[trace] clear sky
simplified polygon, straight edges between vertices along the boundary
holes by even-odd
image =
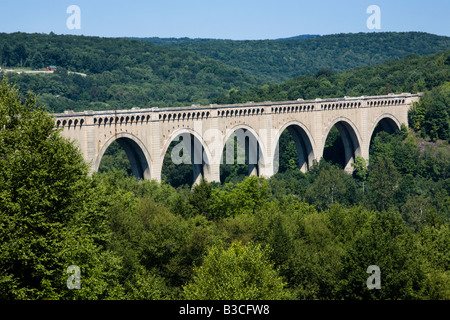
[[[326,34],[389,31],[421,31],[441,35],[450,36],[450,0],[317,0],[160,0],[107,0],[0,0],[0,32],[14,32],[18,31],[32,33],[80,34],[108,37],[134,36],[139,37],[174,37],[213,38],[243,40],[284,38],[301,34]],[[377,5],[380,9],[380,30],[369,30],[366,23],[371,14],[365,12],[370,5]],[[69,5],[77,5],[80,9],[80,29],[68,29],[66,22],[71,15],[66,12]]]

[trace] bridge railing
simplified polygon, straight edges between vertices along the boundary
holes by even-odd
[[[307,100],[300,99],[293,101],[286,101],[274,102],[268,101],[260,103],[249,102],[244,104],[240,104],[199,106],[195,105],[189,107],[167,108],[158,108],[144,109],[134,108],[127,110],[89,111],[77,112],[69,111],[54,114],[55,123],[57,127],[72,128],[88,125],[96,125],[100,126],[113,125],[127,125],[148,123],[150,121],[159,121],[163,122],[191,120],[206,120],[214,115],[220,118],[237,117],[260,116],[267,113],[277,114],[352,109],[358,108],[385,107],[404,105],[408,100],[408,98],[418,99],[422,93],[415,94],[403,93],[378,96],[370,96]]]

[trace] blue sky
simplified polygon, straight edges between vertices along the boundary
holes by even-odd
[[[326,34],[389,31],[421,31],[441,35],[450,36],[450,0],[430,0],[426,1],[410,0],[308,0],[229,0],[225,1],[211,0],[166,0],[162,1],[146,0],[108,0],[0,0],[0,32],[29,32],[48,33],[52,31],[58,34],[79,34],[109,37],[134,36],[141,37],[174,37],[213,38],[243,40],[284,38],[301,34]],[[368,30],[366,22],[370,15],[365,10],[371,5],[380,6],[381,16],[381,30]],[[70,30],[65,22],[71,15],[65,12],[70,5],[78,5],[81,11],[81,28]]]

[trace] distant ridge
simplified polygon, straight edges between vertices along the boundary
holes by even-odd
[[[183,37],[179,38],[173,37],[168,38],[152,37],[126,37],[126,39],[138,40],[139,41],[149,42],[158,45],[176,45],[186,43],[202,42],[217,41],[234,41],[232,40],[223,39],[203,38],[195,38]]]
[[[369,33],[358,33],[323,35],[300,35],[288,38],[273,40],[231,40],[175,38],[141,38],[136,40],[151,42],[163,46],[175,47],[184,51],[193,52],[201,56],[221,61],[229,66],[240,69],[251,75],[270,83],[278,83],[300,75],[313,74],[322,69],[329,69],[335,72],[340,72],[355,68],[379,64],[392,59],[401,59],[411,54],[426,55],[450,49],[450,37],[442,36],[421,32],[373,32]]]
[[[315,74],[302,75],[284,82],[241,90],[236,90],[212,100],[211,103],[220,104],[236,104],[248,101],[258,102],[271,101],[289,101],[299,99],[310,100],[318,97],[322,99],[344,97],[342,96],[353,97],[383,95],[406,92],[413,93],[426,92],[443,85],[450,86],[450,50],[447,50],[426,56],[410,55],[402,59],[395,59],[376,65],[357,68],[343,72],[335,73],[328,69],[321,70]],[[439,117],[447,119],[446,113],[442,113]],[[443,107],[447,104],[443,103]]]
[[[291,37],[283,38],[278,38],[274,40],[289,40],[306,39],[320,37],[321,37],[321,35],[313,34],[302,34],[304,35],[299,35]]]
[[[262,40],[236,40],[228,39],[206,38],[200,38],[178,37],[180,38],[174,37],[165,38],[157,37],[125,37],[129,39],[144,41],[159,45],[174,45],[184,43],[216,41],[240,41],[244,42],[249,41],[264,41]],[[264,39],[267,40],[279,41],[286,40],[290,40],[307,39],[321,37],[321,35],[315,34],[304,34],[295,36],[283,38],[269,39]]]

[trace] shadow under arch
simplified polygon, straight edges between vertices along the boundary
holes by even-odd
[[[274,148],[272,153],[273,157],[274,174],[278,172],[279,166],[279,143],[281,136],[285,130],[288,130],[294,140],[296,148],[298,160],[298,167],[302,172],[306,172],[312,165],[315,158],[315,143],[313,138],[310,132],[306,126],[302,123],[298,121],[294,120],[286,123],[281,127],[273,141]]]
[[[237,164],[246,164],[248,161],[248,169],[247,176],[254,175],[259,176],[263,174],[263,169],[266,165],[267,157],[264,152],[265,146],[261,138],[254,129],[247,125],[243,124],[239,124],[231,128],[228,128],[222,142],[220,153],[220,164],[233,165],[235,164],[235,156],[237,156]],[[237,143],[237,154],[235,154],[235,143]]]
[[[191,164],[193,167],[193,184],[199,183],[201,179],[210,180],[211,174],[211,154],[201,134],[194,130],[189,128],[181,128],[174,131],[165,142],[162,148],[160,156],[163,162],[160,169],[161,170],[160,175],[161,175],[165,157],[172,143],[179,141],[171,150],[171,159],[174,164]],[[184,156],[179,156],[181,152]]]
[[[151,180],[151,175],[150,170],[151,158],[149,153],[147,149],[140,139],[134,135],[129,133],[125,133],[121,132],[107,140],[100,150],[94,164],[94,170],[96,173],[99,169],[102,157],[109,146],[115,141],[122,147],[126,154],[131,166],[132,174],[136,177],[140,179],[146,179]]]
[[[387,132],[387,133],[391,134],[397,131],[401,130],[401,124],[399,120],[394,116],[391,114],[386,113],[381,115],[375,120],[373,125],[369,133],[370,141],[371,142],[373,138],[378,132],[383,131]]]
[[[374,152],[373,148],[374,144],[374,140],[380,132],[384,132],[390,135],[401,130],[401,124],[396,117],[391,114],[382,114],[373,122],[373,126],[369,132],[369,144],[368,148],[369,156]]]
[[[349,119],[345,117],[338,117],[331,122],[326,129],[325,138],[323,142],[323,151],[325,147],[326,140],[333,126],[337,128],[341,137],[344,148],[344,170],[349,173],[353,172],[353,168],[351,164],[354,163],[356,157],[362,156],[362,141],[361,136],[357,128],[353,122]]]

